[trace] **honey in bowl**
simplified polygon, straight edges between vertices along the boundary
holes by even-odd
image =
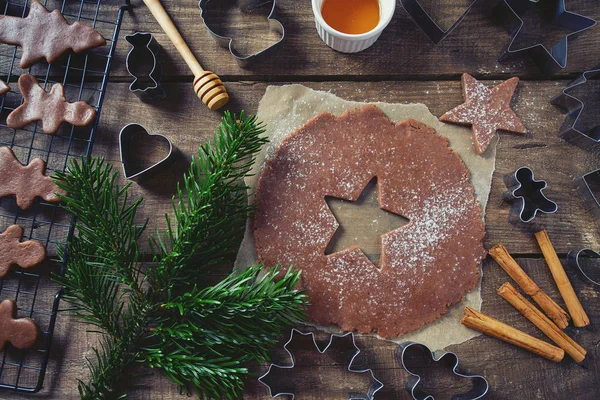
[[[366,33],[372,30],[378,25],[380,18],[380,11],[379,0],[324,0],[322,4],[321,11],[322,17],[329,26],[338,31],[347,34],[361,34]]]

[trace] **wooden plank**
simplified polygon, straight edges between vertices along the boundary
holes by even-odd
[[[236,64],[227,50],[218,46],[203,27],[196,1],[163,0],[164,5],[203,66],[228,80],[242,79],[267,80],[275,79],[312,80],[345,79],[358,80],[381,79],[437,79],[457,76],[466,71],[488,77],[516,75],[538,79],[542,77],[537,67],[525,56],[501,63],[496,60],[509,41],[510,36],[500,21],[494,19],[490,10],[497,0],[479,0],[459,26],[440,45],[434,45],[398,4],[393,20],[375,45],[363,52],[351,55],[334,52],[323,43],[316,32],[310,1],[279,0],[277,6],[279,18],[286,28],[285,47],[276,55],[251,68],[243,69]],[[182,60],[140,0],[134,0],[132,10],[125,17],[121,36],[137,31],[152,32],[164,49],[162,56],[168,78],[191,75]],[[236,35],[235,47],[255,51],[276,41],[275,36],[266,29],[265,14],[239,16],[237,12],[231,12],[230,18],[218,27],[220,33]],[[574,74],[593,67],[597,62],[596,44],[600,38],[600,28],[596,27],[569,41],[568,67],[556,75]],[[593,0],[570,0],[567,4],[568,10],[599,19],[600,9]],[[130,45],[120,39],[113,76],[127,76],[124,60]],[[464,0],[455,0],[445,4],[445,12],[454,17],[461,13]],[[564,30],[545,27],[542,32],[550,34],[550,46],[559,41]],[[431,5],[433,0],[424,0],[424,4]]]
[[[548,103],[548,99],[561,90],[566,81],[537,82],[524,80],[520,85],[514,108],[530,131],[526,136],[501,133],[496,168],[487,213],[487,246],[503,242],[513,254],[541,254],[529,229],[508,223],[510,205],[500,198],[506,190],[502,177],[524,165],[531,167],[538,178],[547,180],[549,187],[545,193],[559,204],[558,214],[538,217],[537,221],[546,226],[558,252],[564,254],[570,250],[587,246],[596,247],[600,239],[599,226],[586,210],[583,202],[577,194],[572,179],[600,166],[594,154],[568,144],[557,136],[565,116],[555,107]],[[167,99],[149,104],[142,103],[128,91],[126,84],[110,82],[98,136],[96,140],[94,154],[105,156],[117,165],[119,161],[118,144],[118,131],[127,123],[143,123],[151,132],[167,135],[181,152],[177,162],[171,169],[132,187],[135,194],[144,196],[145,202],[141,212],[144,217],[151,217],[150,230],[165,227],[160,216],[170,210],[170,198],[190,159],[200,145],[210,139],[222,114],[209,111],[195,96],[187,83],[166,84]],[[460,83],[456,81],[438,81],[434,82],[355,82],[350,85],[340,82],[306,83],[306,85],[319,90],[327,90],[346,99],[362,101],[410,102],[424,102],[437,117],[462,101]],[[266,87],[264,83],[247,82],[227,84],[232,97],[229,109],[256,112],[258,103]],[[465,128],[465,134],[470,134],[469,128]]]
[[[476,374],[483,374],[489,381],[492,389],[486,399],[504,399],[527,398],[592,400],[600,397],[600,369],[598,365],[600,334],[592,329],[580,329],[568,328],[567,332],[589,352],[588,368],[584,369],[568,359],[556,364],[494,339],[482,336],[449,348],[459,356],[461,370]],[[41,394],[48,398],[70,400],[78,399],[76,378],[85,379],[87,374],[84,358],[93,356],[89,345],[97,340],[97,335],[86,332],[85,327],[62,313],[58,320],[54,346],[44,388]],[[341,391],[356,380],[343,373],[346,350],[333,348],[330,356],[320,357],[305,342],[295,347],[300,367],[293,374],[280,377],[296,384],[306,400],[338,399]],[[369,337],[360,337],[357,342],[362,352],[356,360],[356,366],[373,368],[375,376],[386,385],[376,398],[390,400],[411,399],[404,387],[407,375],[395,358],[397,344]],[[482,286],[483,312],[541,339],[546,340],[539,331],[507,303],[495,293],[499,285],[511,279],[491,261],[485,263]],[[152,376],[136,379],[136,383],[147,384],[136,392],[143,398],[168,400],[180,398],[176,387],[161,377],[155,370]],[[465,387],[465,382],[455,380],[445,369],[421,370],[429,380],[424,384],[435,392],[437,398],[448,398]],[[568,274],[594,326],[600,323],[600,289],[584,282],[569,269]],[[538,258],[517,259],[531,277],[559,304],[564,305],[544,261]],[[255,400],[268,398],[267,389],[252,378],[247,383],[244,399]],[[287,335],[273,353],[273,361],[284,363],[288,361],[281,347]],[[0,392],[0,399],[24,400],[30,397],[9,392]],[[253,373],[265,373],[267,365],[251,367]],[[364,387],[365,381],[359,378],[358,383]],[[327,337],[319,334],[318,339],[323,340]],[[135,372],[142,371],[136,366]]]

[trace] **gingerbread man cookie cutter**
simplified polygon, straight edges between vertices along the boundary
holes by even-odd
[[[255,53],[248,55],[241,55],[233,48],[234,38],[218,34],[207,21],[207,16],[213,6],[220,2],[213,0],[200,0],[199,6],[203,23],[209,33],[221,47],[227,48],[240,67],[247,67],[253,64],[271,56],[278,51],[284,42],[285,36],[285,29],[282,23],[276,17],[276,0],[238,0],[238,6],[242,12],[246,12],[268,4],[272,3],[271,11],[267,17],[270,30],[280,35],[280,38],[273,44]]]
[[[533,171],[528,167],[521,167],[511,174],[505,176],[504,180],[509,192],[503,195],[504,200],[509,201],[514,201],[516,205],[511,214],[511,220],[519,219],[522,223],[530,223],[539,213],[550,214],[557,212],[558,208],[557,204],[546,197],[543,191],[547,186],[546,180],[536,180]]]
[[[350,337],[351,341],[348,348],[354,352],[348,365],[347,370],[352,373],[365,374],[369,374],[371,383],[367,393],[348,393],[348,400],[373,400],[376,392],[383,388],[383,383],[375,378],[373,371],[370,369],[355,369],[353,365],[356,358],[361,351],[356,344],[355,337],[352,332],[342,335],[330,335],[329,341],[322,350],[317,343],[314,332],[305,333],[293,328],[289,340],[284,344],[283,348],[288,355],[291,362],[289,365],[275,364],[270,365],[266,373],[259,377],[259,382],[267,387],[269,391],[269,395],[273,398],[284,395],[291,396],[292,400],[296,399],[294,391],[280,392],[275,393],[270,383],[266,381],[273,369],[293,369],[296,365],[295,359],[288,347],[294,340],[296,336],[311,336],[314,346],[320,354],[324,354],[332,345],[334,339],[342,339]]]
[[[489,383],[483,376],[466,374],[458,370],[459,363],[459,359],[456,353],[440,351],[435,352],[431,350],[423,344],[414,342],[406,342],[401,344],[395,355],[402,366],[410,375],[406,387],[407,391],[410,393],[414,400],[434,400],[433,395],[426,393],[419,388],[419,384],[421,381],[421,376],[411,371],[407,361],[416,351],[427,355],[436,363],[442,363],[451,368],[453,374],[459,377],[473,380],[473,386],[471,390],[465,393],[457,394],[452,397],[453,400],[476,400],[480,399],[486,395],[489,389]]]

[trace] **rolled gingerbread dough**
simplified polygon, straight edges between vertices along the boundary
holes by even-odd
[[[423,104],[366,103],[344,100],[328,92],[316,91],[301,85],[288,85],[284,86],[269,86],[259,104],[257,117],[266,124],[266,135],[270,141],[258,155],[256,161],[246,182],[250,188],[250,201],[253,201],[253,194],[265,161],[274,155],[275,150],[284,138],[295,131],[320,112],[328,112],[338,116],[349,108],[360,107],[365,104],[373,104],[380,108],[394,122],[410,118],[420,121],[433,128],[440,134],[448,138],[452,149],[459,154],[471,172],[471,181],[475,189],[476,195],[484,211],[488,201],[495,164],[497,138],[493,141],[484,157],[474,154],[472,139],[469,128],[441,123]],[[481,310],[480,282],[475,289],[465,295],[463,300],[450,308],[442,317],[420,329],[392,340],[397,342],[414,341],[422,343],[434,350],[461,343],[479,335],[479,333],[464,327],[459,322],[465,305]],[[235,265],[236,269],[244,269],[258,262],[251,229],[247,228]],[[332,333],[339,333],[339,328],[332,326],[319,328]]]

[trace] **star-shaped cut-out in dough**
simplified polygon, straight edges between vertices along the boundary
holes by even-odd
[[[470,75],[466,73],[462,76],[463,95],[466,102],[444,114],[439,121],[472,126],[473,137],[476,153],[482,155],[490,144],[497,130],[501,130],[514,133],[526,134],[526,128],[519,118],[510,107],[510,103],[517,86],[519,79],[514,77],[490,89]]]
[[[31,0],[29,15],[25,18],[9,16],[0,16],[0,43],[22,46],[23,51],[20,62],[20,67],[24,69],[44,59],[51,64],[67,51],[72,50],[76,53],[80,53],[86,50],[106,45],[106,41],[102,35],[94,29],[79,22],[69,23],[58,10],[50,12],[37,0]]]
[[[338,222],[339,227],[329,242],[324,254],[332,254],[356,246],[365,254],[374,265],[379,266],[381,250],[381,236],[397,229],[408,223],[408,219],[394,213],[382,209],[379,202],[377,188],[377,179],[373,178],[366,186],[358,199],[354,202],[330,197],[326,198],[327,204]]]

